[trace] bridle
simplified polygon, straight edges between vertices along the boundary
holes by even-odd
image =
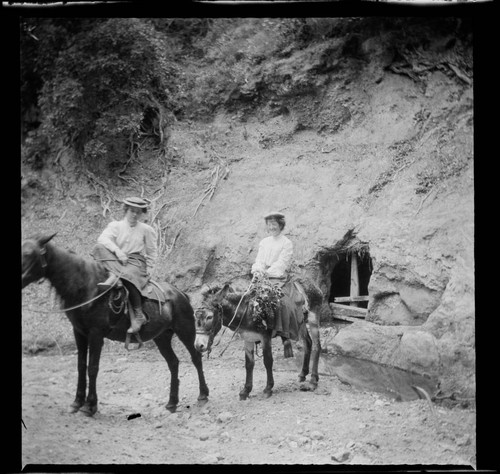
[[[40,252],[39,250],[38,258],[33,260],[28,267],[23,273],[24,274],[29,274],[37,262],[38,261],[40,262],[40,266],[42,270],[42,277],[40,278],[46,278],[46,271],[45,271],[48,265],[45,257],[47,251],[45,246],[41,247],[40,248]]]
[[[213,346],[215,347],[220,344],[223,335],[226,330],[232,323],[236,317],[238,311],[243,300],[245,296],[250,290],[253,284],[256,277],[254,275],[249,285],[245,291],[241,296],[229,324],[224,326],[223,331],[220,337],[218,342]],[[223,349],[219,355],[219,357],[222,356],[229,346],[239,329],[245,316],[243,315],[240,319],[237,327],[233,331],[233,333],[225,348]],[[215,329],[213,324],[210,332],[196,330],[196,333],[202,335],[209,335],[209,341],[213,341],[215,334],[213,334]],[[223,310],[222,304],[218,303],[212,303],[212,306],[220,311],[221,323],[222,326]],[[209,309],[205,307],[201,307],[196,310],[195,313],[204,310]],[[207,350],[208,354],[210,353],[212,344],[209,343],[209,347]],[[248,306],[244,312],[248,311]]]
[[[209,337],[212,341],[215,335],[216,325],[212,324],[212,325],[209,331],[208,331],[204,328],[196,328],[196,334],[209,336]],[[213,309],[206,306],[203,306],[198,308],[194,311],[195,315],[195,319],[197,313],[200,314],[200,313],[204,314],[207,311],[209,311]],[[214,303],[212,307],[220,313],[220,317],[222,318],[222,305],[219,303]]]
[[[234,320],[244,295],[243,295],[234,313],[229,325],[222,325],[223,312],[223,308],[222,304],[218,303],[212,304],[213,308],[219,312],[220,316],[220,326],[223,326],[223,330],[216,344],[213,343],[216,333],[220,328],[216,330],[216,325],[212,324],[211,328],[208,332],[204,329],[196,328],[196,334],[203,335],[207,335],[209,338],[207,353],[209,357],[212,347],[217,347],[220,343],[225,332]],[[233,333],[230,339],[227,343],[224,349],[220,352],[219,357],[222,356],[229,346],[239,329],[245,316],[246,315],[242,315],[238,323],[237,327],[233,329]],[[202,307],[195,310],[195,314],[199,312],[205,311],[212,308]]]

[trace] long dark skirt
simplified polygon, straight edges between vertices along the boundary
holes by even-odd
[[[278,283],[284,295],[281,299],[277,313],[273,333],[273,337],[276,335],[288,338],[295,340],[299,340],[299,327],[304,318],[303,309],[303,298],[301,294],[297,289],[294,283],[293,278],[289,278],[281,285]]]
[[[147,266],[145,258],[141,255],[136,253],[128,255],[128,263],[124,266],[113,253],[101,244],[97,244],[94,248],[91,254],[95,260],[100,261],[110,272],[131,283],[140,290],[143,290],[149,281],[149,277],[147,273]]]

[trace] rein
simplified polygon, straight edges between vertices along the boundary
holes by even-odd
[[[255,276],[254,276],[246,290],[242,295],[235,310],[232,318],[227,326],[225,326],[223,331],[219,339],[219,344],[226,329],[234,321],[235,317],[244,297],[250,290],[255,280]],[[227,349],[232,341],[240,326],[246,314],[247,309],[244,315],[243,314],[237,327],[234,331],[232,335],[225,348],[220,352],[219,356],[220,358]],[[222,307],[221,309],[221,318],[222,316]]]
[[[115,283],[103,292],[87,301],[77,305],[71,307],[58,310],[54,309],[54,310],[47,311],[43,310],[28,308],[31,311],[50,314],[51,313],[61,313],[73,310],[79,308],[88,304],[98,299],[104,295],[112,289],[118,283],[119,279],[120,278],[118,278]]]
[[[129,254],[127,263],[136,266],[141,266],[142,264],[140,259]],[[95,258],[95,256],[93,260],[102,262],[111,261],[115,262],[119,261],[115,258]]]
[[[233,315],[228,325],[224,325],[223,330],[218,339],[218,342],[212,344],[208,352],[209,354],[212,346],[215,347],[219,345],[226,330],[233,322],[236,316],[240,306],[245,296],[250,290],[255,280],[255,275],[251,281],[249,285],[243,294],[242,294],[236,307]],[[225,348],[220,352],[219,357],[226,351],[233,339],[235,335],[239,329],[248,310],[248,307],[244,315],[243,314],[237,326],[232,335]],[[212,328],[208,332],[203,329],[196,329],[196,334],[207,335],[211,338],[215,330],[215,328],[212,324]],[[214,305],[220,313],[221,320],[223,317],[223,306],[219,303]],[[203,306],[194,312],[204,310]]]
[[[226,345],[226,347],[220,352],[219,357],[221,357],[227,349],[232,341],[240,326],[245,316],[247,311],[248,311],[248,306],[246,310],[245,309],[245,314],[243,315],[242,316],[239,323],[237,327],[234,331],[230,339]],[[242,297],[243,298],[244,294]],[[235,314],[236,316],[236,311]],[[234,315],[233,318],[234,320]],[[220,343],[220,338],[219,341]]]
[[[38,309],[26,308],[31,311],[48,314],[55,313],[61,313],[73,310],[81,307],[93,302],[101,297],[111,290],[118,282],[120,280],[121,274],[120,274],[114,283],[107,289],[103,292],[87,301],[77,305],[71,307],[58,310],[53,310],[47,311]],[[43,279],[47,278],[46,277],[46,269],[48,265],[45,256],[47,251],[45,246],[40,248],[39,257],[40,263],[43,273]],[[33,262],[28,269],[29,270],[32,268],[35,262]]]

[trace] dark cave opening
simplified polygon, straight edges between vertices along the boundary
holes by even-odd
[[[341,253],[336,256],[336,261],[331,272],[330,279],[329,303],[335,302],[335,298],[344,297],[349,297],[351,294],[351,270],[353,255],[352,253]],[[359,296],[369,296],[368,287],[372,271],[372,262],[369,255],[366,251],[362,256],[356,255],[358,276]],[[361,308],[367,308],[369,301],[361,301],[356,305]],[[337,302],[349,306],[350,302]]]

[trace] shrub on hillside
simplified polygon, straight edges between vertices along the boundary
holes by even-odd
[[[71,40],[49,45],[54,58],[51,63],[52,73],[47,66],[40,77],[42,85],[39,91],[38,104],[41,110],[41,123],[36,134],[46,137],[53,151],[62,144],[70,146],[79,157],[90,163],[97,161],[109,162],[126,160],[140,134],[153,134],[161,141],[161,130],[153,128],[154,120],[143,121],[147,110],[150,115],[152,110],[157,116],[156,124],[161,123],[166,110],[174,106],[176,69],[169,57],[162,37],[151,24],[142,19],[110,18],[111,19],[82,20],[76,29],[73,24],[65,25],[68,33],[73,33]],[[37,63],[31,70],[36,70],[44,55],[39,51],[31,56]],[[50,35],[53,20],[47,18],[44,24],[46,33]],[[32,140],[28,147],[36,144],[38,140]],[[29,90],[29,84],[25,83],[24,88]],[[30,69],[26,64],[26,72]],[[30,77],[26,74],[25,81]]]

